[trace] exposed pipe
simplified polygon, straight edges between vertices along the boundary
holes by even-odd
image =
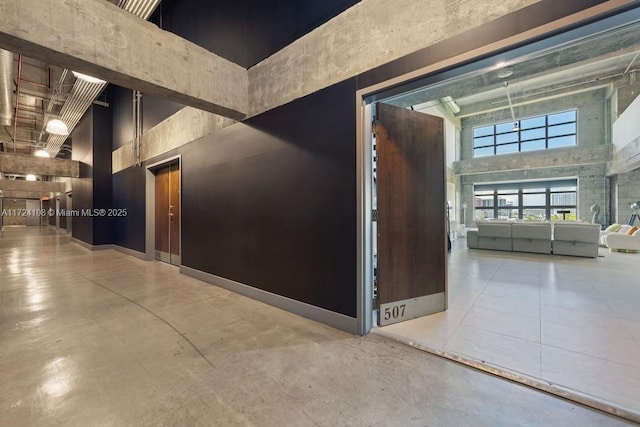
[[[18,55],[18,72],[16,82],[15,102],[14,115],[13,139],[13,148],[14,154],[17,150],[16,144],[17,128],[17,118],[18,104],[20,93],[20,85],[22,69],[22,55]]]
[[[141,146],[142,124],[142,112],[141,103],[142,93],[136,90],[132,90],[132,111],[133,133],[133,140],[134,162],[135,166],[141,166],[141,152],[140,154]]]
[[[12,126],[13,110],[12,106],[13,86],[13,70],[14,54],[11,52],[0,48],[0,126]]]

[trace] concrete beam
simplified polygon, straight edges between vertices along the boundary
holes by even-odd
[[[535,3],[540,0],[506,0],[498,2],[491,0],[478,0],[471,2],[444,0],[417,1],[413,0],[364,0],[344,12],[253,67],[249,71],[250,116],[255,115],[309,94],[411,53],[445,39]]]
[[[234,120],[204,111],[188,107],[179,111],[143,134],[140,143],[140,161],[144,161],[206,136],[233,124]],[[133,142],[129,142],[128,144],[112,152],[112,172],[116,173],[122,170],[135,165]]]
[[[160,29],[156,26],[103,0],[0,0],[0,47],[64,67],[89,74],[120,85],[235,119],[243,119],[248,109],[248,77],[245,69],[169,32]]]
[[[71,160],[42,158],[34,156],[19,154],[0,153],[0,172],[6,174],[17,174],[22,175],[31,174],[48,176],[67,177],[79,177],[79,162]]]
[[[585,165],[591,164],[606,163],[611,161],[612,145],[603,145],[594,147],[585,147],[565,148],[522,153],[518,153],[484,157],[454,162],[453,167],[456,175],[469,175],[510,171]]]
[[[50,193],[65,193],[65,182],[32,181],[2,179],[4,180],[0,180],[0,194],[4,197],[22,198],[15,195],[18,193],[27,193],[37,195],[36,197],[25,197],[28,198],[39,198],[50,195]]]

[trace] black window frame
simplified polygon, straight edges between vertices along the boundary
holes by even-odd
[[[524,118],[513,122],[504,122],[472,127],[472,145],[474,158],[494,156],[499,155],[534,151],[559,148],[578,145],[578,109],[570,109],[552,113]],[[564,133],[550,136],[548,130],[572,124],[574,125],[574,133]],[[560,122],[549,124],[549,119],[562,114],[570,113],[574,113],[574,120]],[[573,137],[573,144],[556,147],[549,147],[550,143],[566,137]],[[531,120],[538,119],[544,117],[544,125],[536,126],[524,129],[522,127],[522,123]],[[531,143],[544,140],[544,147],[532,149],[522,149],[523,144]],[[528,132],[540,130],[544,130],[544,136],[532,138],[527,138],[522,135]],[[500,149],[510,146],[517,146],[517,150],[500,153]],[[499,131],[498,128],[506,126],[512,127],[517,124],[517,130]],[[504,136],[516,136],[507,142],[498,142],[499,138]],[[480,150],[492,149],[492,154],[477,154]],[[476,131],[481,129],[486,130],[486,133],[482,132],[476,137]],[[475,142],[482,141],[478,144]]]
[[[569,219],[576,219],[577,215],[578,189],[577,179],[564,179],[560,180],[513,182],[493,184],[476,184],[473,191],[474,201],[473,205],[474,213],[474,220],[491,219],[499,219],[524,220],[524,210],[544,210],[545,214],[544,220],[559,220],[564,218],[563,214],[552,213],[552,211],[565,210],[572,210]],[[552,194],[574,194],[575,203],[552,204]],[[544,195],[546,205],[524,205],[524,195],[536,195]],[[506,202],[501,204],[500,196],[512,196],[517,195],[517,205],[507,205]],[[491,203],[476,204],[476,194],[487,199],[487,196],[493,197]],[[492,217],[478,218],[477,211],[487,211],[492,212]],[[508,219],[499,215],[501,210],[511,210]],[[517,216],[513,215],[513,210],[517,210]],[[531,188],[541,191],[530,192]]]

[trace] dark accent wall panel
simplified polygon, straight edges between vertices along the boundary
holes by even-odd
[[[354,5],[359,0],[225,0],[221,1],[195,0],[164,0],[161,5],[161,11],[152,18],[161,27],[180,36],[246,68],[254,65]]]
[[[113,127],[112,134],[113,136],[112,149],[115,150],[127,144],[133,139],[132,100],[132,90],[122,87],[116,85],[110,84],[107,89],[112,113],[112,119]]]
[[[103,209],[108,210],[111,206],[112,192],[111,165],[112,130],[111,111],[106,107],[93,105],[87,111],[73,131],[73,137],[75,142],[72,155],[73,159],[80,162],[80,177],[72,179],[72,210],[81,214],[74,217],[71,223],[73,237],[92,245],[100,245],[112,243],[112,234],[111,217],[107,215],[88,215],[81,212],[92,212],[96,209]]]
[[[72,198],[72,208],[80,210],[93,208],[93,109],[89,108],[74,129],[72,134],[74,142],[72,154],[72,159],[76,161],[80,162],[80,178],[72,178],[72,185],[73,191]],[[89,244],[93,243],[93,225],[90,217],[78,217],[72,219],[72,235],[73,237]],[[60,197],[60,205],[62,208],[62,200],[67,198],[64,195]],[[62,216],[60,220],[62,225]]]
[[[102,209],[107,210],[112,207],[112,158],[111,153],[112,139],[112,127],[111,112],[108,108],[97,105],[91,107],[93,114],[93,209]],[[112,217],[108,215],[93,217],[93,244],[97,245],[112,244]]]
[[[59,210],[66,210],[67,208],[67,194],[63,194],[57,197],[58,202],[59,200],[58,206]],[[65,216],[60,216],[59,219],[59,227],[66,230],[67,228],[67,217]]]
[[[223,277],[349,316],[356,317],[356,264],[355,109],[354,102],[355,80],[349,80],[231,127],[184,147],[183,156],[182,221],[183,265]]]
[[[177,103],[161,98],[146,94],[143,94],[142,99],[142,118],[143,116],[142,124],[143,132],[145,132],[152,128],[184,107],[182,104]]]
[[[113,196],[112,205],[114,209],[126,209],[127,215],[122,217],[113,217],[113,243],[126,248],[141,252],[145,252],[145,229],[146,225],[145,212],[145,169],[138,167],[132,167],[112,175],[113,191]]]

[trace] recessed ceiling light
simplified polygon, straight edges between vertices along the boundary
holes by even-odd
[[[509,67],[503,69],[498,72],[497,76],[502,79],[507,78],[513,75],[513,69]]]

